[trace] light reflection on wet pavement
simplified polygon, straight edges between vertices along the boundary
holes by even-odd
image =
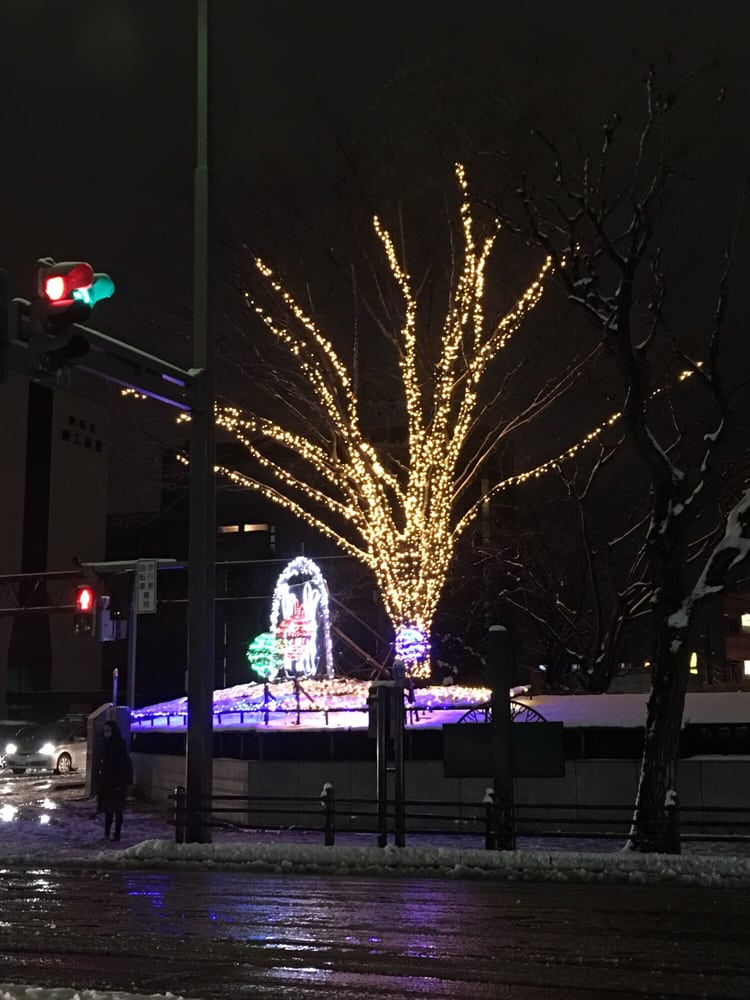
[[[221,872],[54,870],[38,867],[0,872],[0,981],[180,994],[206,1000],[231,997],[296,998],[346,997],[350,1000],[406,1000],[424,997],[459,1000],[559,1000],[563,998],[700,997],[746,1000],[750,995],[750,901],[742,890],[479,883],[457,881],[269,876]]]

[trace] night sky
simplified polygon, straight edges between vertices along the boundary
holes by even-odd
[[[325,277],[324,260],[332,243],[345,259],[368,230],[373,209],[392,219],[398,205],[427,217],[452,184],[451,166],[458,157],[483,177],[488,155],[507,146],[514,132],[508,105],[558,134],[590,136],[608,113],[632,109],[640,99],[645,60],[654,60],[672,80],[718,59],[710,86],[726,85],[732,108],[705,150],[705,161],[718,171],[708,188],[717,199],[695,199],[697,226],[711,246],[717,207],[729,210],[747,172],[750,83],[746,51],[750,17],[745,4],[734,0],[656,0],[625,3],[531,0],[519,5],[497,2],[308,3],[212,0],[212,127],[216,231],[221,277],[216,304],[221,337],[231,336],[240,301],[234,286],[249,274],[240,244],[262,252],[292,274]],[[37,256],[88,260],[115,278],[117,296],[96,310],[97,326],[123,338],[187,363],[190,325],[194,79],[194,14],[189,0],[4,0],[2,17],[3,145],[0,263],[10,271],[11,294],[28,295]]]

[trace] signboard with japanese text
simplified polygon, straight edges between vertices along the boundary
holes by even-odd
[[[157,560],[138,560],[136,571],[137,605],[137,614],[156,613],[157,583]]]

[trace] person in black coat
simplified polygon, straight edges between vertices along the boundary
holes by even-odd
[[[128,787],[132,782],[132,763],[124,740],[116,721],[106,721],[103,727],[103,740],[98,768],[97,805],[97,812],[103,812],[105,817],[105,839],[109,840],[113,821],[115,826],[113,839],[119,841],[123,822],[123,813]]]

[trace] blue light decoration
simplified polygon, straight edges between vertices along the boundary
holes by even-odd
[[[277,676],[284,662],[283,644],[277,637],[269,632],[265,632],[256,636],[248,645],[246,655],[252,669],[262,679],[272,681]]]
[[[407,666],[424,660],[429,656],[430,648],[428,638],[423,630],[415,626],[400,626],[396,633],[394,648],[395,657],[402,659]]]

